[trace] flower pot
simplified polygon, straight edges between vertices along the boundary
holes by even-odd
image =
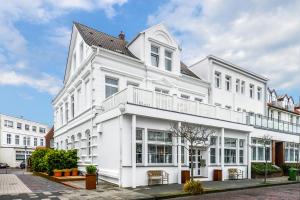
[[[92,189],[96,189],[96,174],[86,174],[86,189],[90,190]]]
[[[78,169],[72,169],[72,176],[78,176]]]
[[[62,176],[62,172],[60,171],[54,171],[54,176],[57,177],[61,177]]]
[[[71,176],[71,171],[64,171],[64,176]]]

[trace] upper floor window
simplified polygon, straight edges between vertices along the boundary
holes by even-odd
[[[19,135],[15,135],[15,144],[18,145],[19,145],[20,136]]]
[[[238,79],[236,79],[236,93],[239,93],[240,91],[240,80]]]
[[[75,71],[77,66],[76,65],[76,52],[73,56],[73,62],[72,60],[73,66],[73,70]]]
[[[281,112],[278,112],[278,120],[281,121]]]
[[[172,71],[172,52],[171,52],[167,50],[165,52],[165,69],[169,71]]]
[[[36,132],[37,128],[36,126],[32,126],[32,131],[35,132]]]
[[[37,138],[34,138],[34,146],[37,146]]]
[[[118,92],[118,79],[109,77],[105,77],[105,92],[106,98]]]
[[[65,105],[65,119],[67,123],[69,121],[68,116],[69,118],[69,109],[68,102],[66,102]]]
[[[203,99],[195,97],[195,101],[202,102],[203,102]]]
[[[4,121],[4,126],[7,127],[13,128],[13,121],[7,120]]]
[[[244,94],[245,92],[245,81],[241,81],[241,94]]]
[[[17,123],[17,129],[22,129],[22,123]]]
[[[80,57],[80,63],[83,59],[83,54],[84,50],[83,52],[84,45],[83,47],[83,42],[81,42],[79,51]]]
[[[155,88],[155,91],[161,93],[165,94],[169,94],[169,91],[165,89],[159,88]]]
[[[24,135],[23,140],[23,145],[26,146],[26,137]]]
[[[40,133],[45,133],[45,128],[40,127],[39,130]]]
[[[154,66],[158,67],[159,65],[159,47],[157,47],[153,45],[151,45],[151,64]]]
[[[74,93],[71,97],[71,115],[73,119],[75,115],[75,106],[74,97]],[[62,108],[61,107],[61,109],[62,109]]]
[[[127,82],[127,86],[139,87],[139,84],[134,82],[128,81]]]
[[[258,87],[257,90],[257,99],[260,101],[262,98],[262,88]]]
[[[30,146],[30,141],[31,141],[30,137],[27,137],[27,146]]]
[[[232,90],[231,89],[231,77],[227,75],[226,74],[225,81],[225,89],[228,91]]]
[[[25,124],[25,130],[29,131],[30,130],[30,126],[27,124]]]
[[[44,146],[44,139],[42,137],[40,140],[40,146]]]
[[[7,144],[11,144],[11,134],[7,134]]]
[[[254,98],[254,86],[255,85],[251,84],[249,86],[249,96],[250,98]]]
[[[190,98],[188,95],[182,94],[181,93],[181,98],[188,99]]]
[[[215,87],[217,88],[221,88],[221,73],[219,72],[215,72]]]
[[[61,105],[60,110],[60,120],[62,126],[63,124],[63,107]]]

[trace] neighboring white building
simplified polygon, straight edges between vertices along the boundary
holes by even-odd
[[[237,168],[242,169],[246,178],[251,178],[251,162],[263,162],[264,154],[260,140],[265,135],[272,136],[272,141],[268,147],[269,152],[267,156],[270,162],[275,163],[282,158],[285,146],[289,148],[287,152],[294,155],[292,162],[295,162],[295,156],[299,157],[299,137],[300,129],[299,124],[280,121],[268,118],[267,89],[267,79],[263,77],[214,56],[209,56],[188,68],[181,60],[181,48],[173,37],[161,23],[139,33],[130,43],[126,42],[124,33],[114,37],[78,23],[74,23],[73,27],[63,88],[53,100],[54,114],[54,133],[55,147],[61,149],[78,149],[79,165],[82,170],[88,164],[95,164],[99,170],[101,178],[124,187],[134,187],[147,184],[147,170],[164,170],[170,174],[170,183],[180,183],[181,177],[181,170],[189,170],[191,157],[195,160],[195,174],[205,180],[212,180],[214,169],[222,169],[223,179],[228,179],[228,168]],[[191,123],[213,128],[217,132],[211,139],[212,146],[206,151],[199,149],[191,156],[183,146],[189,146],[185,140],[177,142],[177,138],[172,138],[168,130],[171,124],[184,122]],[[294,150],[289,150],[292,145]]]
[[[7,163],[11,167],[19,167],[20,163],[25,159],[25,146],[26,148],[27,156],[30,156],[32,152],[36,147],[41,146],[45,146],[45,139],[44,137],[48,130],[49,129],[47,125],[32,121],[21,118],[11,116],[3,114],[0,114],[0,162]]]

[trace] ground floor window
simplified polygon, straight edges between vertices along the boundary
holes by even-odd
[[[271,141],[266,141],[266,145],[264,145],[264,141],[262,139],[256,138],[252,138],[252,145],[251,149],[252,157],[252,161],[263,161],[268,160],[266,161],[271,161]]]
[[[216,162],[216,148],[210,148],[210,162],[211,164],[215,164]]]
[[[19,150],[21,151],[16,151],[16,161],[21,161],[25,160],[25,151],[23,150]],[[32,152],[31,151],[27,151],[26,154],[28,159],[30,157]]]
[[[286,142],[285,145],[285,161],[290,162],[298,162],[299,160],[299,151],[300,145],[296,143],[292,143]]]
[[[148,144],[148,162],[151,163],[172,163],[172,146],[170,145],[162,145],[152,144]]]
[[[224,163],[228,164],[232,164],[236,163],[236,150],[234,149],[224,149]]]

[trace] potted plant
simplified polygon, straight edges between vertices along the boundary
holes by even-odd
[[[72,176],[78,176],[78,168],[72,168]]]
[[[61,177],[62,175],[62,170],[54,169],[53,172],[54,172],[54,176],[57,177]]]
[[[64,172],[64,176],[71,176],[71,169],[64,169],[63,172]]]
[[[87,166],[86,167],[86,189],[90,190],[92,189],[96,189],[96,172],[97,168],[93,165],[89,165]]]

